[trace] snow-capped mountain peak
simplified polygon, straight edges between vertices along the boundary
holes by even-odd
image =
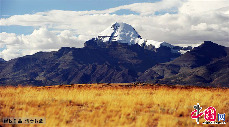
[[[141,46],[147,46],[144,48],[150,47],[150,49],[152,49],[151,47],[154,47],[154,49],[157,49],[163,46],[164,47],[169,47],[173,53],[179,53],[183,54],[193,48],[191,47],[185,48],[183,47],[175,46],[163,41],[164,42],[162,42],[151,40],[142,39],[141,37],[135,29],[130,25],[126,23],[121,22],[117,22],[115,23],[100,33],[95,39],[100,41],[97,42],[107,42],[109,43],[113,41],[116,41],[120,43],[126,43],[130,45],[135,44],[137,44]]]
[[[142,39],[141,37],[135,29],[130,25],[126,23],[120,22],[116,22],[116,23],[106,29],[98,35],[97,39],[101,40],[103,42],[107,42],[116,41],[122,43],[128,43],[129,45],[133,44],[137,44],[142,45],[143,43],[148,46],[148,45],[152,45],[156,48],[159,48],[160,46],[164,46],[172,48],[174,46],[166,42],[158,42],[158,41]]]
[[[102,41],[105,42],[117,41],[121,43],[126,43],[130,44],[143,43],[144,41],[134,28],[130,25],[122,22],[117,22],[114,24],[110,27],[109,27],[102,32],[101,32],[97,38]]]

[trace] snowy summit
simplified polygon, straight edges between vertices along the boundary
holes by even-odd
[[[131,25],[125,23],[119,22],[117,22],[114,24],[110,27],[109,27],[99,34],[98,39],[102,40],[104,42],[119,41],[117,42],[123,43],[134,44],[139,43],[143,43],[144,41],[141,37]]]
[[[147,46],[151,47],[152,46],[156,49],[157,49],[163,46],[165,47],[169,47],[173,53],[179,53],[183,54],[193,48],[193,46],[182,47],[178,46],[170,45],[172,44],[163,41],[163,42],[156,41],[152,40],[143,39],[134,28],[130,25],[126,23],[121,22],[117,22],[110,27],[109,27],[99,34],[96,38],[100,42],[107,42],[109,43],[113,41],[116,41],[120,43],[127,43],[128,45],[137,44],[141,46]]]
[[[159,48],[161,45],[169,47],[174,47],[170,44],[165,42],[160,42],[152,40],[146,40],[141,38],[141,37],[134,28],[130,25],[126,23],[121,22],[117,22],[110,27],[109,27],[99,34],[97,38],[103,42],[107,42],[116,41],[122,43],[128,43],[129,45],[133,44],[137,44],[142,45],[144,42],[147,45],[152,45],[156,48]]]

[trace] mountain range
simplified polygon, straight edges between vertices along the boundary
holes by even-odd
[[[194,48],[190,46],[186,47],[175,46],[168,43],[142,39],[142,38],[131,25],[124,23],[116,23],[107,28],[96,37],[85,42],[83,48],[77,48],[63,47],[57,51],[49,52],[40,52],[6,61],[0,61],[0,85],[16,85],[20,84],[25,85],[48,85],[65,84],[88,83],[111,83],[134,82],[145,82],[165,84],[198,85],[199,86],[219,86],[228,87],[229,81],[228,75],[229,73],[229,57],[228,59],[229,48],[217,44],[210,41],[206,41],[199,46]]]
[[[169,62],[163,63],[158,64],[149,69],[148,69],[140,76],[138,80],[146,82],[162,83],[171,84],[193,85],[204,86],[219,86],[228,87],[229,81],[228,74],[229,76],[229,48],[227,47],[221,46],[217,44],[210,41],[205,41],[203,44],[198,47],[196,47],[192,50]]]

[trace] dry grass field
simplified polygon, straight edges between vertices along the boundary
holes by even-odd
[[[219,125],[222,126],[229,126],[229,89],[206,88],[190,87],[180,87],[182,86],[173,87],[157,85],[133,86],[126,84],[85,84],[79,85],[69,85],[46,87],[21,87],[23,86],[15,87],[0,87],[0,126],[36,126],[59,127],[121,127],[125,126],[130,127],[152,127],[156,126],[163,127],[177,127],[184,126],[188,127],[197,126],[204,126],[203,124],[197,125],[195,120],[190,117],[191,113],[194,109],[193,106],[199,103],[203,110],[211,106],[215,107],[217,113],[226,113],[226,125]],[[2,121],[3,117],[46,117],[46,124],[25,124],[21,125],[3,124]],[[200,119],[200,123],[204,122],[204,115]]]

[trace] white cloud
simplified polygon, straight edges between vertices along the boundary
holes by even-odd
[[[62,47],[83,47],[83,42],[74,35],[71,31],[67,30],[62,31],[60,34],[56,34],[53,32],[47,30],[47,28],[41,28],[39,29],[34,31],[32,34],[28,35],[18,35],[11,33],[0,33],[0,36],[1,40],[0,45],[5,45],[6,48],[1,52],[0,53],[0,58],[2,58],[6,60],[9,60],[16,57],[33,54],[39,51],[53,51],[57,50]]]
[[[104,11],[107,12],[111,13],[119,10],[124,9],[130,10],[136,12],[141,14],[139,15],[152,15],[157,11],[163,10],[167,10],[167,11],[171,10],[176,7],[178,7],[182,5],[182,1],[184,0],[172,0],[174,1],[168,0],[162,0],[162,1],[154,3],[138,3],[127,5],[121,6],[114,8],[109,9]]]
[[[46,12],[39,12],[34,14],[16,15],[6,18],[0,19],[0,25],[4,26],[11,25],[31,26],[42,27],[38,30],[36,30],[30,35],[18,35],[7,33],[0,33],[0,47],[6,46],[6,49],[0,53],[0,57],[7,59],[9,59],[28,54],[31,54],[37,51],[44,50],[48,51],[50,50],[57,49],[62,46],[78,47],[82,47],[82,42],[96,36],[105,29],[115,22],[125,22],[133,26],[143,38],[159,41],[165,41],[174,44],[199,43],[208,40],[219,43],[226,46],[229,46],[229,3],[225,0],[165,0],[155,3],[138,3],[97,11],[94,10],[90,11],[73,11],[53,10]],[[140,13],[138,15],[117,15],[112,13],[123,9],[129,10]],[[177,9],[177,14],[171,14],[167,13],[159,15],[155,15],[155,12],[166,12],[173,11]],[[21,52],[21,47],[26,47],[24,48]],[[77,42],[81,40],[81,44]],[[11,51],[11,57],[9,54]]]
[[[189,0],[183,4],[182,7],[179,8],[179,11],[180,13],[191,14],[189,15],[194,14],[198,14],[209,13],[209,11],[214,11],[221,8],[226,7],[228,7],[229,5],[229,4],[228,0]]]

